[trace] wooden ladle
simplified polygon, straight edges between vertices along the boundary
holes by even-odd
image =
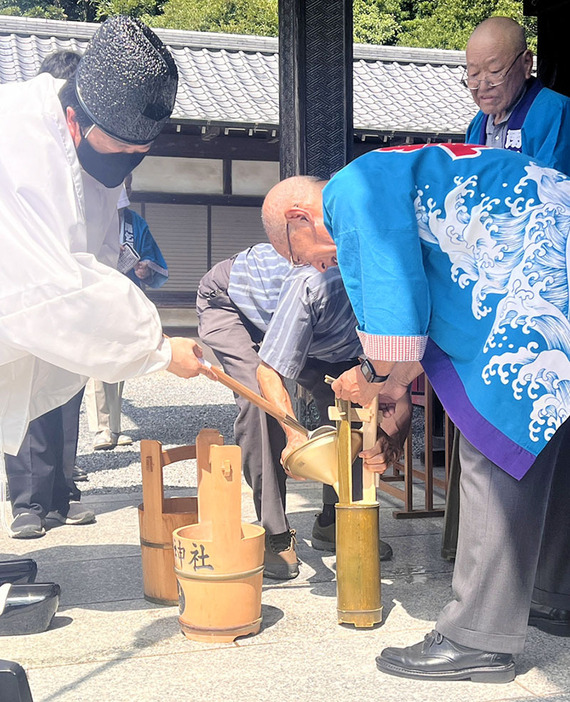
[[[218,381],[262,410],[279,421],[298,431],[308,438],[309,432],[302,424],[275,405],[228,375],[221,369],[213,365],[204,359],[200,359],[202,363],[212,371],[216,376]]]

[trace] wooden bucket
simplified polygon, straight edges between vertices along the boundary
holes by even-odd
[[[163,451],[159,441],[142,441],[141,446],[143,501],[138,508],[142,564],[144,598],[157,604],[174,605],[178,604],[178,589],[174,566],[174,554],[172,544],[172,534],[174,530],[186,525],[195,524],[198,519],[198,501],[196,497],[183,497],[163,498],[163,466],[173,461],[168,456],[174,452]],[[195,457],[195,446],[176,448],[176,460]]]
[[[177,529],[173,535],[175,570],[179,585],[181,630],[188,639],[206,642],[230,642],[241,636],[258,632],[261,624],[261,595],[262,589],[265,531],[262,527],[241,522],[241,452],[238,446],[222,446],[222,437],[214,430],[203,430],[197,437],[199,523]]]

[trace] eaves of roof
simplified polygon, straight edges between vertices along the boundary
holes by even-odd
[[[476,110],[469,92],[459,84],[465,62],[464,52],[354,44],[354,124],[356,130],[386,133],[421,134],[427,136],[462,135]],[[276,127],[279,121],[278,42],[277,38],[156,29],[157,33],[170,49],[178,66],[180,77],[174,120],[192,123]],[[0,16],[0,83],[32,78],[46,54],[60,50],[83,52],[98,24]]]

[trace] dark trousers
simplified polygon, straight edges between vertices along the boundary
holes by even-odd
[[[80,406],[83,394],[82,390],[63,405],[31,421],[19,452],[16,456],[5,455],[6,470],[11,503],[14,516],[24,512],[35,512],[42,518],[51,510],[67,511],[72,490],[72,473],[75,462],[78,439]]]
[[[239,413],[234,426],[235,439],[242,451],[242,461],[244,478],[253,491],[253,496],[257,517],[269,534],[282,533],[289,528],[286,512],[286,475],[280,463],[281,453],[286,443],[284,432],[277,421],[241,397],[236,396]],[[197,296],[197,310],[199,318],[199,336],[212,350],[222,365],[226,373],[257,393],[259,389],[256,374],[260,361],[258,352],[263,336],[260,330],[250,323],[233,304],[227,293],[231,261],[224,261],[213,268],[201,281]],[[356,364],[356,359],[333,364],[309,358],[297,382],[313,394],[322,423],[328,423],[327,408],[334,403],[334,395],[329,385],[324,382],[325,374],[336,376]],[[336,503],[336,494],[332,487],[324,486],[323,497],[326,504]]]
[[[567,466],[570,453],[570,419],[557,430],[524,478],[517,481],[486,458],[461,435],[460,440],[461,475],[460,480],[460,512],[457,551],[453,580],[453,600],[443,609],[437,622],[437,630],[460,644],[489,651],[515,653],[523,651],[531,598],[544,605],[570,610],[570,471]]]

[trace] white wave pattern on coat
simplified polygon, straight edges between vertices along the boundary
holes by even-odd
[[[531,163],[526,169],[526,174],[513,189],[504,182],[505,196],[503,200],[478,193],[478,177],[456,178],[454,188],[446,197],[443,211],[429,195],[429,185],[419,191],[415,202],[421,239],[436,244],[450,257],[452,280],[463,289],[472,284],[472,312],[475,319],[480,319],[494,312],[495,318],[483,351],[492,355],[481,373],[486,385],[496,381],[511,385],[514,400],[520,400],[525,392],[533,404],[528,427],[530,440],[538,441],[541,435],[547,442],[570,413],[570,346],[568,256],[568,235],[570,227],[570,180],[555,170],[541,167]],[[535,184],[537,197],[526,198],[524,192],[529,184]],[[496,307],[485,302],[490,294],[502,296]],[[519,348],[513,350],[512,337],[518,337]],[[527,343],[521,343],[520,334],[530,337]]]

